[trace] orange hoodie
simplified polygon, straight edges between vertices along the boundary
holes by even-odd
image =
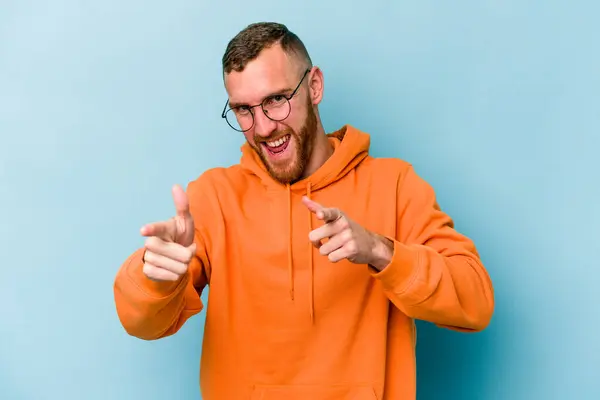
[[[117,273],[114,288],[116,307],[121,322],[128,333],[148,341],[175,334],[186,320],[205,308],[199,296],[207,284],[209,288],[201,365],[200,383],[203,399],[323,400],[336,399],[416,399],[415,336],[414,319],[426,320],[446,328],[469,332],[481,330],[490,322],[494,306],[492,284],[471,240],[453,230],[452,220],[438,208],[432,187],[418,177],[409,163],[396,159],[374,158],[368,154],[370,136],[348,125],[328,136],[336,151],[315,174],[288,187],[273,181],[249,145],[243,145],[240,165],[211,169],[189,184],[187,191],[196,227],[197,256],[190,265],[189,272],[178,282],[150,282],[142,273],[142,248],[133,253]],[[361,225],[394,241],[393,261],[381,272],[345,260],[333,264],[309,243],[308,234],[322,223],[300,202],[304,194],[325,206],[336,206]]]

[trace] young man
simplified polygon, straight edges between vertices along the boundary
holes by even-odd
[[[433,189],[403,160],[375,158],[368,154],[370,136],[348,125],[326,135],[317,109],[323,95],[323,74],[315,67],[301,41],[283,25],[272,23],[251,24],[230,41],[223,58],[224,83],[229,97],[222,116],[246,137],[239,165],[208,170],[188,185],[187,193],[177,186],[173,188],[176,217],[140,228],[146,245],[133,253],[118,272],[114,287],[117,312],[127,333],[150,341],[176,333],[187,319],[204,309],[200,294],[209,285],[200,382],[203,399],[415,399],[415,319],[425,320],[449,329],[467,332],[481,331],[489,324],[494,308],[493,288],[472,241],[454,230],[452,219],[438,208]]]

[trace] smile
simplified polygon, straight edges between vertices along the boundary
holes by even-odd
[[[289,135],[289,134],[285,136],[275,140],[267,142],[262,143],[268,151],[273,154],[277,154],[283,152],[287,147],[288,146],[291,135]]]

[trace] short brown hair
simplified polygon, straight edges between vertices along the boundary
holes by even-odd
[[[249,62],[257,58],[261,51],[278,43],[286,53],[296,55],[307,64],[307,68],[312,66],[312,62],[306,48],[298,36],[292,32],[284,25],[280,23],[270,22],[260,22],[251,24],[246,27],[230,40],[222,59],[223,73],[227,74],[232,71],[241,72]]]

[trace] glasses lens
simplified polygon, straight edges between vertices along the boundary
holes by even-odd
[[[291,108],[289,101],[285,97],[281,96],[274,96],[266,99],[265,100],[262,105],[263,110],[267,117],[273,120],[278,121],[283,120],[289,116]]]
[[[227,110],[226,117],[227,123],[234,129],[241,132],[245,131],[251,128],[253,124],[253,116],[250,111],[238,112],[236,113],[233,109]]]

